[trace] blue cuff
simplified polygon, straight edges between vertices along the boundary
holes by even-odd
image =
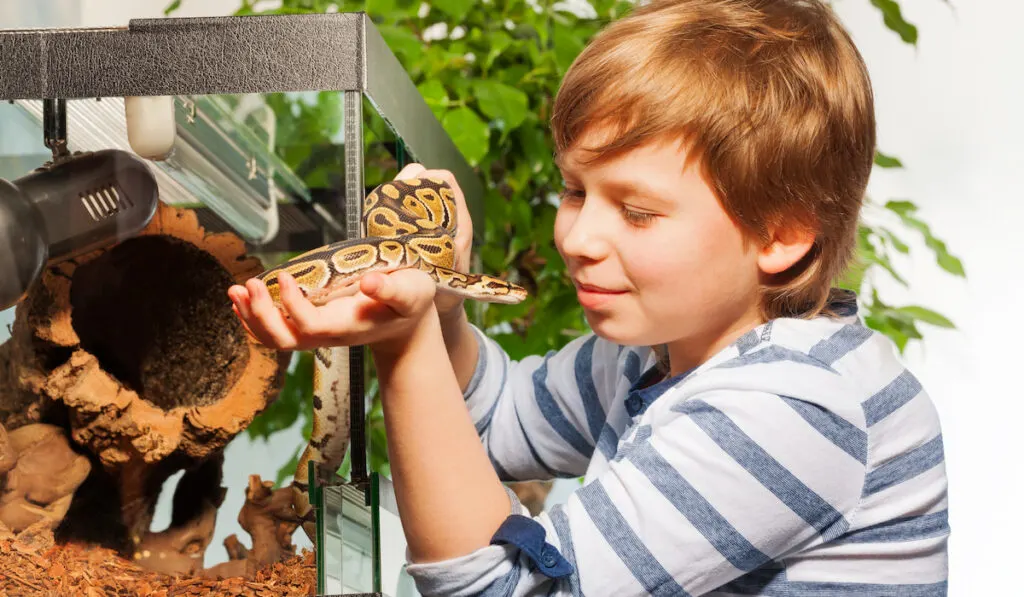
[[[555,547],[545,541],[546,533],[544,527],[531,518],[521,515],[513,514],[506,519],[493,536],[491,540],[491,545],[506,544],[513,544],[526,554],[536,567],[546,576],[553,578],[563,578],[573,573],[574,568],[561,554]]]

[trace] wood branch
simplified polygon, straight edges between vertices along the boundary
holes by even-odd
[[[260,475],[251,475],[246,493],[246,501],[239,514],[238,523],[252,538],[252,548],[247,550],[233,534],[226,538],[224,544],[231,560],[203,571],[204,576],[215,578],[224,578],[243,576],[251,579],[256,572],[269,566],[295,556],[295,548],[290,539],[301,522],[292,507],[291,487],[285,487],[273,490],[273,481],[261,481]]]
[[[20,532],[32,527],[55,528],[61,523],[70,506],[74,493],[90,471],[89,459],[75,453],[71,448],[62,429],[46,424],[32,424],[16,429],[7,435],[8,447],[15,460],[14,465],[7,471],[0,484],[0,523],[9,531]]]
[[[247,333],[232,311],[226,288],[258,274],[263,268],[259,260],[245,255],[245,243],[232,233],[207,234],[191,211],[161,204],[150,224],[135,237],[45,269],[38,283],[17,307],[11,339],[0,348],[0,421],[10,430],[36,421],[59,425],[92,462],[92,471],[76,492],[64,522],[57,531],[60,540],[78,540],[110,547],[129,557],[144,540],[158,540],[149,532],[154,508],[165,481],[174,473],[218,462],[225,446],[277,397],[283,383],[288,357],[265,347]],[[204,520],[220,505],[214,494],[207,491],[189,516],[162,539],[201,536],[206,530]]]

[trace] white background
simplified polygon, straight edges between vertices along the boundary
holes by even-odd
[[[1024,234],[1020,231],[1024,216],[1024,153],[1020,141],[1024,136],[1024,83],[1021,78],[1024,41],[1018,26],[1024,19],[1024,4],[1010,0],[957,0],[952,6],[940,0],[901,0],[904,15],[921,30],[917,49],[904,44],[882,25],[880,14],[865,0],[842,0],[835,5],[865,57],[874,82],[880,150],[901,157],[907,169],[875,173],[869,189],[874,200],[909,199],[921,206],[921,216],[965,263],[967,281],[944,274],[913,234],[914,258],[900,264],[912,288],[907,292],[880,279],[884,298],[892,302],[922,304],[949,316],[959,326],[954,332],[925,326],[925,343],[911,345],[905,359],[934,398],[941,415],[950,485],[951,563],[950,595],[1013,594],[1020,583],[1016,569],[1023,526],[1018,511],[1024,501],[1021,478],[1022,386],[1024,324],[1017,310],[1024,292]],[[165,0],[8,0],[0,4],[0,27],[71,25],[124,25],[130,17],[160,17]],[[256,472],[269,479],[300,441],[296,430],[279,434],[271,445],[251,444],[241,435],[229,446],[224,485],[230,487],[206,564],[222,560],[222,537],[240,531],[235,521],[247,476]],[[226,15],[239,5],[236,0],[185,0],[178,16]],[[576,484],[560,483],[548,503],[560,501]],[[0,326],[9,319],[9,314],[0,314]]]

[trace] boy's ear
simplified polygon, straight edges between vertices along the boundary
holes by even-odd
[[[801,227],[787,227],[783,226],[772,231],[771,241],[761,249],[758,258],[759,269],[766,274],[772,275],[782,273],[801,261],[808,253],[814,245],[815,237],[814,231]]]

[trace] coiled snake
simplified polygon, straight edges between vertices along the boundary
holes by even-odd
[[[433,277],[440,292],[450,292],[470,299],[507,304],[518,303],[526,297],[525,289],[509,282],[485,275],[462,273],[454,270],[455,254],[454,238],[457,231],[456,204],[452,188],[442,179],[418,178],[392,181],[379,185],[364,200],[362,222],[364,238],[343,241],[312,250],[256,276],[265,283],[274,302],[280,307],[278,274],[284,270],[293,276],[307,299],[315,305],[321,305],[337,297],[349,294],[362,276],[373,271],[386,272],[404,268],[418,268]],[[349,441],[350,391],[347,347],[315,349],[314,354],[313,387],[313,427],[311,437],[298,462],[292,485],[294,510],[302,520],[305,533],[315,542],[315,530],[309,495],[308,461],[318,462],[322,483],[329,482],[342,463]]]

